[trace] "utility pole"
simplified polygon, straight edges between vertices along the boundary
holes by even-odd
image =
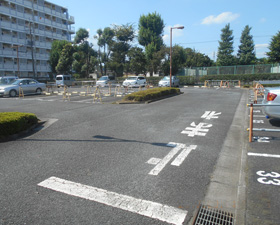
[[[31,52],[32,62],[33,76],[34,80],[35,78],[35,71],[34,56],[33,41],[33,36],[31,28],[31,24],[33,23],[29,22],[29,28],[30,40]]]

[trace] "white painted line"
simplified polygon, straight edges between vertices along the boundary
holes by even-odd
[[[158,175],[161,171],[175,155],[181,150],[182,146],[179,145],[181,144],[177,145],[176,146],[176,147],[171,150],[153,169],[148,173],[151,175]]]
[[[162,160],[158,158],[152,158],[150,159],[145,163],[147,163],[152,165],[156,165]]]
[[[263,115],[253,115],[253,118],[265,118],[265,116]],[[249,115],[248,115],[249,117],[251,116]]]
[[[51,177],[46,180],[38,184],[38,186],[44,187],[52,190],[93,201],[138,214],[176,225],[181,225],[184,221],[188,211],[169,206],[154,202],[135,198],[125,195],[117,194],[119,193],[110,192],[106,190],[77,183],[55,177]]]
[[[196,149],[197,145],[190,145],[190,146],[182,150],[182,151],[174,160],[171,164],[171,165],[176,166],[180,166],[187,157],[191,151]]]
[[[263,153],[265,154],[261,153],[250,153],[249,151],[248,156],[256,156],[265,157],[276,158],[280,158],[280,155],[267,154]]]

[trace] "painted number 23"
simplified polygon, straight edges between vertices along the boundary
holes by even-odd
[[[280,179],[274,179],[276,178],[280,178],[280,174],[276,172],[267,173],[264,171],[258,171],[257,174],[258,175],[261,177],[257,179],[258,181],[259,182],[263,184],[269,184],[276,185],[280,186]],[[268,179],[269,178],[271,179]]]

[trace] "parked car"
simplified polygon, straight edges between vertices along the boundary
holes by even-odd
[[[141,76],[132,76],[127,78],[126,78],[122,85],[125,87],[140,87],[140,86],[144,87],[146,85],[146,81],[145,77]]]
[[[72,86],[77,84],[75,78],[74,78],[70,75],[57,75],[56,78],[56,83],[57,87],[62,87],[66,85],[67,86]]]
[[[18,95],[19,95],[19,88],[21,87],[25,95],[30,94],[41,94],[46,88],[46,84],[42,83],[40,83],[33,79],[26,78],[22,79],[18,79],[11,83],[6,85],[0,86],[0,96],[7,96],[14,97]]]
[[[158,86],[161,87],[170,87],[170,76],[166,76],[160,80]],[[176,76],[172,76],[172,81],[171,79],[172,85],[172,87],[179,87],[179,80]]]
[[[3,76],[5,77],[0,77],[0,85],[5,85],[10,83],[16,80],[17,79],[19,78],[16,76]]]
[[[99,86],[104,87],[109,85],[109,83],[114,84],[116,83],[115,78],[114,76],[103,76],[97,81],[96,85]]]
[[[274,104],[280,105],[280,87],[277,87],[273,88],[265,88],[264,93],[264,98],[262,104],[271,105],[276,105]],[[279,118],[280,120],[280,106],[263,106],[263,113],[268,117],[275,118]]]

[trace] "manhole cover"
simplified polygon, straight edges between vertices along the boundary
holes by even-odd
[[[209,206],[201,205],[200,206],[200,207],[194,223],[192,224],[195,225],[233,225],[234,223],[234,221],[233,214],[228,212],[223,211]]]

